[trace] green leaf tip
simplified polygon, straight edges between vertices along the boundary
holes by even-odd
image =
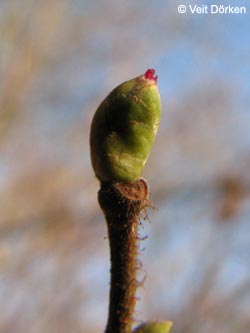
[[[157,85],[157,76],[154,76],[155,72],[153,69],[148,69],[144,74],[123,83],[110,92],[110,93],[99,106],[94,116],[91,127],[90,139],[91,157],[92,165],[96,175],[101,183],[122,181],[131,182],[141,177],[144,167],[149,155],[158,130],[161,113],[161,106],[160,97]]]
[[[134,333],[169,333],[173,325],[174,324],[170,321],[154,321],[150,322],[147,322],[142,324],[136,328],[133,332]]]

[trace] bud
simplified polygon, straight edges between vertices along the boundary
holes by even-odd
[[[114,89],[99,106],[94,116],[91,127],[90,141],[92,165],[96,175],[101,183],[122,181],[127,182],[132,182],[141,177],[145,164],[147,160],[159,126],[161,111],[160,97],[157,85],[157,76],[154,76],[155,72],[153,69],[148,69],[145,74],[125,82]]]
[[[134,333],[169,333],[173,325],[171,321],[156,321],[154,322],[148,322],[144,323],[136,328],[133,332]]]

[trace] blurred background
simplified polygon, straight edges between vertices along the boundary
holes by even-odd
[[[97,203],[98,181],[94,178],[89,155],[89,132],[91,120],[98,105],[111,89],[122,82],[145,72],[147,68],[156,68],[163,107],[162,121],[158,136],[144,174],[150,185],[151,198],[157,209],[148,211],[151,222],[144,222],[139,233],[150,237],[140,244],[143,268],[147,273],[147,279],[138,292],[137,320],[170,319],[174,321],[173,333],[250,333],[250,327],[250,124],[250,42],[250,5],[242,1],[231,1],[231,5],[248,6],[246,15],[178,14],[177,7],[180,2],[155,0],[132,1],[62,0],[1,0],[0,5],[0,262],[0,332],[7,333],[102,332],[106,324],[109,287],[109,249],[105,222]],[[181,3],[194,5],[202,2],[189,0]],[[202,1],[208,6],[211,1]]]

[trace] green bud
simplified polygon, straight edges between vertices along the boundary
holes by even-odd
[[[154,76],[155,71],[152,69],[148,69],[145,74],[123,83],[114,89],[99,106],[94,116],[91,127],[90,141],[91,151],[91,157],[93,168],[97,177],[101,183],[119,181],[131,182],[141,177],[145,164],[147,160],[159,126],[161,111],[160,97],[157,85],[157,76]]]
[[[155,321],[153,322],[148,322],[144,323],[136,328],[133,332],[134,333],[169,333],[173,325],[171,321]]]

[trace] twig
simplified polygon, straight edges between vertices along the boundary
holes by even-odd
[[[138,261],[137,257],[138,249],[138,226],[141,213],[150,205],[148,198],[148,187],[146,181],[141,178],[132,183],[123,183],[125,182],[111,183],[102,185],[98,195],[100,205],[105,215],[107,224],[110,244],[111,262],[111,279],[110,296],[109,313],[107,325],[105,333],[130,333],[132,328],[134,308],[136,303],[136,291],[138,284],[136,277],[136,272],[138,268]]]

